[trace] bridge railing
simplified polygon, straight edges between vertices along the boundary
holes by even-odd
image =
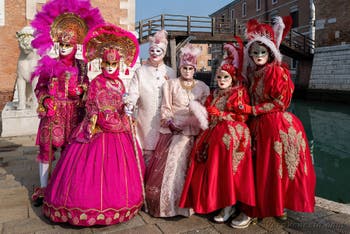
[[[296,50],[306,55],[312,55],[314,52],[315,45],[315,41],[311,39],[305,35],[302,34],[293,30],[290,30],[289,34],[286,37],[283,43],[285,45],[292,49]]]
[[[226,34],[243,36],[245,29],[245,25],[238,24],[238,20],[228,21],[208,17],[196,16],[190,16],[167,14],[163,14],[154,17],[142,20],[136,23],[136,31],[138,31],[139,36],[139,40],[141,43],[146,42],[149,36],[162,29],[174,32],[182,32],[183,35],[190,36],[194,33],[209,33],[213,36]],[[315,44],[313,40],[304,35],[293,30],[291,30],[283,43],[284,45],[297,52],[306,55],[312,55],[314,46]]]
[[[237,26],[237,21],[233,22],[226,22],[216,21],[215,18],[206,17],[198,16],[190,16],[167,14],[163,14],[154,17],[142,20],[136,23],[136,30],[139,34],[139,38],[141,41],[145,38],[159,30],[164,29],[168,31],[180,31],[185,32],[189,35],[196,32],[204,32],[211,33],[212,35],[225,33],[229,33],[236,32]]]

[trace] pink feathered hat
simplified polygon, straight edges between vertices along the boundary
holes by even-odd
[[[193,44],[187,44],[186,46],[180,49],[180,57],[179,68],[181,68],[183,66],[193,66],[195,69],[197,66],[197,58],[200,54],[201,53],[201,49],[192,45]]]

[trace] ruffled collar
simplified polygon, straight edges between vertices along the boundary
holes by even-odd
[[[117,69],[114,73],[110,74],[105,70],[103,68],[102,74],[103,72],[103,76],[109,79],[114,80],[119,79],[119,70]]]

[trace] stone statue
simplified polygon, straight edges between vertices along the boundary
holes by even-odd
[[[18,103],[17,110],[22,110],[26,109],[27,104],[30,108],[35,110],[37,106],[37,100],[34,91],[37,82],[37,78],[34,78],[31,82],[31,74],[37,64],[39,57],[35,50],[31,47],[31,42],[34,38],[33,33],[34,32],[33,28],[29,26],[26,26],[16,33],[16,37],[19,43],[20,53],[17,66],[17,76],[16,85],[18,96]]]

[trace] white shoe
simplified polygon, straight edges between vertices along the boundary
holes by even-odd
[[[232,220],[230,225],[232,226],[230,227],[242,229],[244,228],[247,228],[249,225],[253,220],[253,219],[245,214],[246,213],[241,212],[239,216],[238,216],[234,219]]]
[[[228,207],[223,208],[218,215],[214,217],[214,221],[220,223],[226,222],[231,216],[235,211],[235,207],[228,206]]]

